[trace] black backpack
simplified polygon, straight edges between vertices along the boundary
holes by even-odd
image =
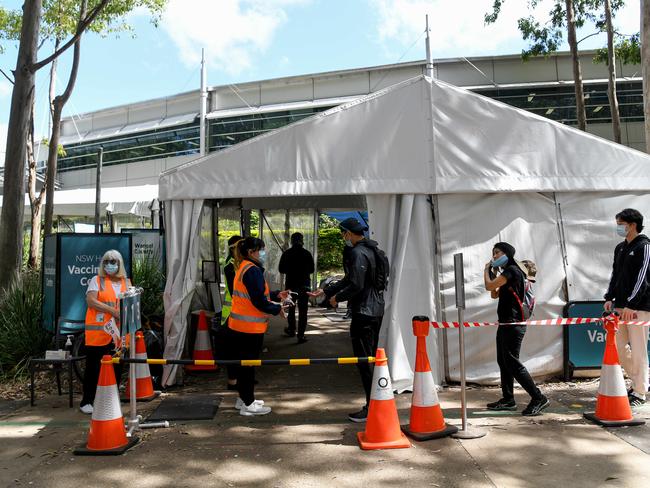
[[[375,257],[375,287],[379,292],[386,290],[389,282],[390,266],[389,261],[384,251],[376,247],[372,247]]]

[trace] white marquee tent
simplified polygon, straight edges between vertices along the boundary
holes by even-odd
[[[400,390],[411,386],[415,347],[411,324],[413,315],[428,315],[439,320],[455,320],[453,253],[464,252],[467,301],[466,321],[495,320],[497,307],[483,288],[482,273],[495,241],[508,241],[518,249],[516,257],[533,259],[539,267],[536,318],[559,317],[567,300],[600,299],[608,281],[613,248],[616,243],[614,215],[624,207],[633,207],[650,216],[650,158],[642,153],[430,78],[417,77],[363,98],[191,162],[160,175],[160,201],[164,201],[167,233],[168,279],[165,291],[166,357],[179,357],[186,337],[187,316],[198,273],[199,222],[204,200],[226,198],[255,199],[260,208],[281,208],[293,199],[311,202],[311,208],[328,208],[320,199],[365,196],[372,234],[389,256],[392,268],[381,341],[387,350],[394,386]],[[528,330],[522,354],[533,375],[542,375],[560,371],[562,360],[562,333],[560,327],[539,327]],[[493,328],[470,329],[466,335],[468,381],[498,381]],[[449,331],[446,342],[439,331],[428,338],[434,373],[440,381],[445,367],[451,379],[458,379],[457,331]],[[174,368],[166,369],[165,384],[174,383]]]

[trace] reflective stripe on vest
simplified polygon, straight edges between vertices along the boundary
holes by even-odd
[[[111,335],[104,331],[104,325],[109,322],[112,317],[110,314],[98,310],[88,306],[85,321],[85,344],[89,346],[101,346],[109,344],[112,340]],[[99,283],[99,289],[97,293],[97,300],[110,306],[116,306],[119,302],[109,278],[97,276]],[[121,292],[126,292],[126,280],[121,277],[121,284],[120,288]],[[119,320],[118,316],[115,320]]]
[[[243,282],[243,277],[245,273],[255,265],[249,261],[243,261],[238,268],[233,285],[232,300],[232,308],[228,322],[228,327],[236,331],[247,333],[265,333],[268,326],[269,315],[257,309],[250,300],[250,296]],[[265,287],[264,294],[268,300],[270,296],[268,285],[265,281]]]
[[[226,322],[231,313],[232,305],[232,300],[231,291],[229,288],[227,278],[226,280],[225,287],[224,300],[222,305],[221,316],[221,325],[225,325]],[[227,266],[234,263],[233,257],[229,255],[224,265]]]

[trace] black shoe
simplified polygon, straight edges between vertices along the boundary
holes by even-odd
[[[514,399],[508,400],[502,398],[496,402],[488,403],[486,406],[488,410],[501,411],[517,411],[517,405]]]
[[[348,414],[348,418],[349,420],[356,423],[361,423],[366,422],[368,413],[368,409],[366,405],[362,409],[356,412]]]
[[[295,335],[295,331],[292,330],[287,327],[287,328],[284,329],[284,336],[289,337],[294,337]]]
[[[647,401],[639,397],[632,393],[628,395],[628,399],[631,407],[638,407],[643,406],[646,402]]]
[[[297,338],[297,342],[298,344],[302,344],[308,342],[308,339],[306,337],[302,336]]]
[[[528,405],[522,412],[522,416],[536,416],[541,415],[542,411],[550,405],[550,401],[547,397],[543,396],[536,399],[532,399]]]

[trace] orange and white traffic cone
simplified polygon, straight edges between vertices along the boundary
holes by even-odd
[[[427,353],[426,338],[429,334],[430,322],[428,317],[418,316],[412,318],[413,333],[417,337],[416,352],[416,359],[413,388],[412,401],[409,424],[402,427],[402,431],[417,441],[423,441],[447,436],[459,431],[456,426],[446,424],[441,409]]]
[[[410,443],[401,431],[385,352],[383,348],[377,349],[373,378],[373,389],[371,393],[365,432],[356,433],[361,449],[368,450],[400,448],[407,448],[411,447]]]
[[[130,438],[127,437],[120,405],[119,396],[111,356],[106,355],[102,358],[100,372],[95,399],[93,405],[93,410],[87,444],[74,450],[75,455],[117,455],[123,453],[138,442],[138,438],[134,436]]]
[[[620,365],[618,352],[615,337],[618,330],[618,316],[613,313],[603,319],[604,327],[606,331],[606,342],[595,412],[584,413],[585,418],[605,427],[629,426],[644,425],[645,421],[633,417],[627,394],[623,373]]]
[[[207,360],[212,361],[214,360],[205,311],[201,310],[200,312],[195,341],[193,355],[193,360],[198,361]],[[184,368],[188,371],[215,371],[218,367],[215,365],[189,365]]]
[[[136,383],[136,401],[149,401],[159,396],[160,392],[153,389],[153,383],[150,372],[149,365],[145,363],[135,363]],[[136,331],[136,340],[135,359],[147,359],[146,347],[143,333],[140,331]],[[125,395],[122,400],[127,402],[130,398],[130,377],[126,383]]]

